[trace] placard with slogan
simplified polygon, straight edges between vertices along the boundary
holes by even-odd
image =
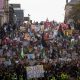
[[[25,33],[24,36],[24,40],[26,40],[30,41],[31,37],[28,33]]]
[[[27,77],[28,79],[33,78],[45,77],[44,76],[44,72],[43,65],[37,65],[35,66],[30,66],[26,68],[27,72]]]
[[[64,30],[64,35],[68,36],[71,35],[72,35],[73,31],[74,30]]]

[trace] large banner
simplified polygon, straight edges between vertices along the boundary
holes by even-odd
[[[45,77],[44,76],[44,72],[43,65],[37,65],[35,66],[30,66],[26,68],[27,72],[27,77],[28,79],[33,78]]]
[[[4,0],[0,0],[0,11],[2,11],[4,6]]]

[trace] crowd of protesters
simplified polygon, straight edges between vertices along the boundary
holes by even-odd
[[[41,26],[40,24],[38,25],[32,24],[32,25],[27,27],[24,32],[20,31],[20,29],[16,29],[16,25],[4,24],[0,29],[0,80],[12,80],[12,79],[13,75],[17,77],[17,80],[21,80],[20,79],[22,76],[23,80],[27,80],[27,77],[26,66],[36,65],[39,64],[43,64],[45,67],[46,63],[50,68],[46,67],[46,69],[44,66],[45,74],[45,78],[40,80],[47,80],[47,77],[53,75],[54,75],[57,80],[60,80],[58,76],[63,72],[68,74],[72,77],[76,78],[80,76],[80,31],[78,30],[74,30],[71,35],[65,35],[63,31],[62,26],[60,24],[56,26],[49,27],[49,28],[47,27],[43,29],[41,29],[42,24]],[[34,58],[28,58],[28,54],[34,54]],[[30,65],[30,60],[37,60],[31,64]],[[69,27],[65,30],[71,30],[70,26],[67,26]],[[56,30],[54,29],[58,26],[58,29]],[[20,53],[23,51],[23,54]],[[32,27],[36,26],[35,27],[35,28]],[[13,79],[14,80],[15,78]]]

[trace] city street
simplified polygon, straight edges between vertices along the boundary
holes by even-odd
[[[75,5],[79,3],[74,0],[74,1],[72,0],[69,2],[66,0],[66,5],[64,6],[67,6],[65,12],[65,18],[63,22],[59,22],[55,20],[50,20],[47,18],[43,21],[34,21],[31,19],[31,15],[27,14],[29,15],[26,17],[24,17],[24,11],[21,6],[21,4],[14,3],[16,4],[10,3],[6,0],[3,2],[5,0],[0,0],[0,80],[80,80],[80,25],[80,20],[78,16],[76,17],[76,21],[74,16],[73,20],[69,18],[69,15],[73,16],[72,14],[68,13],[67,12],[67,7],[71,6],[67,4],[72,4],[74,3]],[[5,7],[5,9],[2,8]]]

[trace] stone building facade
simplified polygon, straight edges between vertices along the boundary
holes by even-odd
[[[80,0],[70,0],[70,2],[67,1],[69,0],[66,0],[65,13],[65,20],[66,22],[70,20],[68,16],[70,13],[68,13],[72,10],[72,6],[73,6],[78,3],[80,2]]]
[[[4,24],[4,23],[8,23],[9,21],[9,7],[8,0],[3,0],[3,4],[0,4],[4,6],[3,7],[1,11],[0,12],[0,26]]]

